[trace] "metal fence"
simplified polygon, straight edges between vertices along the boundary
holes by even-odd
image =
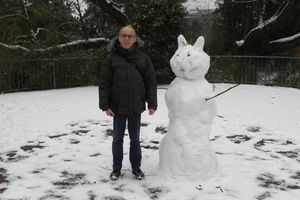
[[[262,85],[279,86],[300,88],[300,57],[273,57],[251,56],[212,56],[211,61],[211,65],[210,70],[207,77],[210,81],[214,82],[233,83],[256,84]]]
[[[99,67],[101,64],[101,58],[67,58],[61,59],[42,59],[20,60],[0,60],[0,93],[22,91],[35,90],[50,89],[71,87],[80,86],[92,85],[96,85],[98,81]]]
[[[92,58],[77,58],[43,59],[21,60],[0,60],[0,93],[34,90],[50,89],[92,85],[97,85],[98,81],[98,76],[100,69],[102,59],[98,57]],[[211,67],[206,77],[210,82],[235,83],[256,84],[291,87],[300,88],[300,58],[290,57],[269,57],[229,56],[211,56]],[[167,80],[173,80],[169,77],[174,75],[168,70],[164,73],[158,72],[158,80],[166,84]]]

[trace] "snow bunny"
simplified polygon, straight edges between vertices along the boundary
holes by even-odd
[[[159,153],[159,171],[164,174],[189,176],[196,178],[206,179],[214,175],[217,170],[217,162],[215,154],[211,146],[209,137],[212,121],[216,114],[216,105],[214,100],[206,101],[206,98],[213,96],[213,88],[204,77],[210,67],[210,57],[203,51],[204,41],[204,37],[200,36],[197,40],[194,45],[188,45],[184,37],[181,34],[178,38],[178,49],[170,60],[170,64],[173,72],[175,73],[176,77],[172,82],[165,95],[165,99],[168,110],[169,124],[168,133],[161,141]]]

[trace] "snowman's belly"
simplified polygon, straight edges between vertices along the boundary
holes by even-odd
[[[209,97],[210,92],[202,91],[194,86],[194,88],[190,87],[184,87],[176,85],[174,87],[170,87],[166,94],[166,101],[169,112],[169,118],[192,119],[197,121],[200,123],[209,123],[216,114],[216,107],[214,101],[206,101],[205,98]]]

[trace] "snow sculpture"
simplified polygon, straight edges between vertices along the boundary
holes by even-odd
[[[201,35],[197,40],[194,45],[188,45],[184,37],[181,34],[178,38],[178,49],[170,60],[171,67],[176,76],[166,93],[165,99],[168,110],[169,124],[168,133],[161,141],[159,152],[159,168],[160,172],[174,176],[190,176],[194,178],[206,179],[214,175],[217,170],[217,162],[215,154],[211,146],[209,137],[212,121],[216,114],[216,105],[214,100],[206,101],[206,98],[211,97],[213,92],[212,86],[208,82],[205,77],[210,65],[210,57],[203,51],[204,39]]]

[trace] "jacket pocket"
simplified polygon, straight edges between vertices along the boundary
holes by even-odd
[[[130,105],[129,104],[128,94],[120,94],[119,97],[118,101],[118,105],[123,107],[126,106],[126,107]]]
[[[142,112],[144,109],[145,111],[145,104],[144,97],[139,95],[134,95],[134,106],[135,104],[134,109],[135,111]]]

